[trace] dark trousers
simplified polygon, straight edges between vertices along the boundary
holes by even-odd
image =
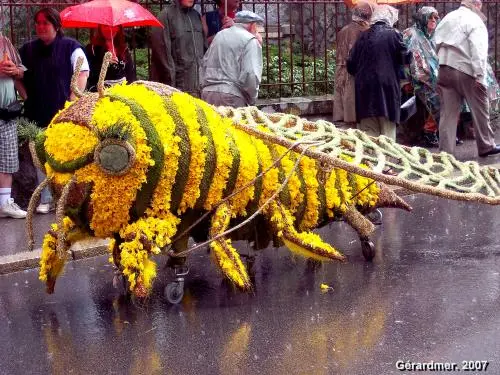
[[[478,152],[481,154],[489,151],[495,147],[494,133],[490,125],[489,116],[489,100],[486,87],[476,82],[474,78],[449,66],[441,65],[439,69],[438,80],[438,91],[441,102],[441,113],[439,125],[439,150],[453,154],[455,150],[457,127],[461,108],[463,103],[463,99],[465,99],[471,111],[475,132]]]

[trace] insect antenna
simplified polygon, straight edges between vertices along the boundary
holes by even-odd
[[[108,51],[108,52],[105,53],[98,80],[97,87],[98,92],[101,99],[104,95],[104,84],[107,71],[108,68],[112,58],[112,53]]]
[[[78,80],[81,70],[81,68],[83,64],[83,57],[79,56],[81,57],[78,57],[76,66],[71,79],[70,89],[77,98],[81,98],[83,96],[83,92],[79,89],[78,84]]]

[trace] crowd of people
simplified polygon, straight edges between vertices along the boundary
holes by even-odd
[[[397,126],[401,121],[401,105],[404,95],[414,95],[428,113],[420,127],[427,144],[451,153],[455,151],[457,126],[460,110],[471,111],[479,157],[500,153],[500,145],[496,146],[489,120],[490,102],[500,97],[500,90],[488,61],[488,35],[479,0],[463,0],[460,7],[440,20],[436,8],[422,6],[415,15],[415,24],[401,33],[394,27],[398,21],[398,9],[360,0],[352,11],[352,21],[338,33],[334,105],[334,121],[343,121],[373,136],[384,135],[395,140]],[[105,79],[112,84],[125,80],[130,83],[136,80],[134,61],[126,43],[123,28],[100,25],[91,32],[90,43],[85,47],[75,40],[64,36],[58,10],[43,7],[34,16],[36,38],[24,44],[18,52],[8,39],[0,34],[0,155],[0,217],[24,218],[27,214],[12,198],[12,176],[19,168],[19,158],[23,156],[17,141],[16,119],[20,114],[18,96],[24,100],[24,116],[44,129],[67,101],[75,99],[70,84],[78,61],[84,59],[76,82],[79,90],[95,91],[105,52],[113,54]],[[257,28],[264,23],[263,18],[249,10],[238,11],[241,0],[217,0],[217,8],[201,16],[194,8],[195,0],[172,0],[157,17],[164,27],[152,30],[150,42],[151,50],[151,80],[172,86],[215,105],[239,107],[256,104],[262,74],[262,38]],[[54,209],[50,190],[44,189],[36,212],[43,214]],[[45,178],[40,171],[32,179],[40,182]]]
[[[400,123],[402,101],[413,95],[417,104],[424,108],[425,115],[418,124],[421,139],[426,146],[436,147],[453,155],[456,145],[462,143],[457,137],[457,128],[461,112],[470,112],[479,156],[483,157],[500,153],[500,146],[495,143],[493,131],[489,121],[490,105],[500,98],[500,90],[492,69],[488,62],[488,36],[481,0],[463,0],[457,10],[451,12],[441,20],[436,9],[429,6],[420,7],[414,17],[415,23],[401,33],[394,27],[398,20],[398,10],[388,5],[374,5],[370,2],[358,2],[352,13],[352,21],[339,32],[337,40],[337,66],[334,101],[334,121],[341,121],[353,125],[371,135],[383,135],[396,139],[396,127]]]
[[[23,176],[23,181],[28,181],[22,189],[25,196],[22,200],[24,207],[35,188],[45,177],[42,172],[33,167],[28,148],[19,151],[16,120],[22,113],[18,95],[24,100],[23,116],[41,128],[47,127],[53,117],[69,101],[74,100],[75,95],[71,89],[71,82],[79,60],[83,60],[76,82],[78,90],[96,91],[104,55],[109,51],[112,55],[105,79],[106,84],[115,84],[125,80],[130,83],[136,80],[135,65],[126,42],[123,27],[117,26],[100,25],[91,31],[90,42],[85,48],[75,39],[64,36],[59,12],[52,8],[41,8],[34,16],[36,38],[26,43],[17,51],[8,38],[0,34],[0,51],[2,55],[0,62],[0,217],[25,218],[27,213],[12,197],[13,174],[17,172]],[[219,105],[242,106],[255,104],[262,74],[262,39],[256,26],[263,23],[263,19],[255,13],[247,11],[237,12],[240,0],[218,0],[216,9],[201,16],[194,8],[194,0],[173,0],[158,16],[164,27],[153,30],[151,37],[151,79],[177,88],[198,97],[202,96],[209,103]],[[44,188],[36,212],[42,214],[50,212],[55,207],[49,188]],[[21,164],[27,168],[20,171],[19,159],[30,162]]]

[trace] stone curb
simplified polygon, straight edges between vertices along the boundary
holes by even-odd
[[[39,267],[39,264],[41,256],[41,247],[32,251],[28,251],[4,256],[0,256],[0,275],[27,270]],[[71,256],[70,261],[103,255],[107,253],[108,239],[101,239],[89,238],[76,242],[70,249]]]

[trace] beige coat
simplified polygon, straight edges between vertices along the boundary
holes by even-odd
[[[367,30],[369,25],[359,22],[353,21],[339,31],[337,38],[336,61],[335,87],[334,92],[334,98],[333,121],[342,121],[348,123],[356,123],[355,100],[354,77],[347,73],[346,62],[352,47],[353,47],[361,32]]]

